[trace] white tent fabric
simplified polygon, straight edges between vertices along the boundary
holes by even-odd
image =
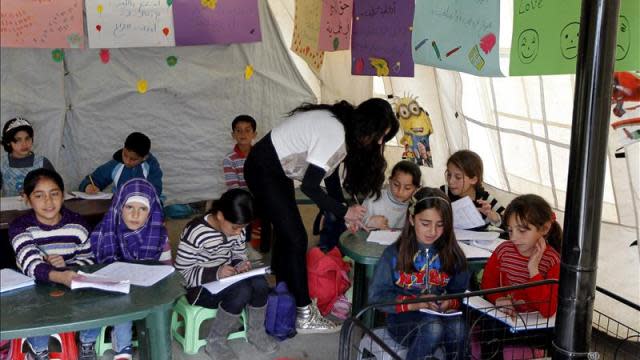
[[[2,122],[21,114],[35,123],[36,151],[50,158],[64,177],[68,188],[75,188],[83,177],[99,165],[110,159],[131,131],[142,131],[152,139],[152,153],[158,158],[164,173],[163,183],[168,204],[216,198],[225,189],[222,171],[222,159],[233,147],[230,123],[238,114],[249,114],[257,118],[259,138],[280,122],[284,114],[304,102],[316,102],[316,97],[297,70],[288,54],[267,4],[260,1],[262,39],[261,43],[190,47],[111,49],[110,63],[103,65],[97,49],[66,50],[64,65],[52,62],[50,50],[20,49],[2,49]],[[144,94],[137,93],[136,82],[141,79],[147,80],[149,90]],[[253,65],[254,75],[248,80],[244,80],[245,65]],[[165,59],[171,55],[178,57],[178,64],[169,68]]]

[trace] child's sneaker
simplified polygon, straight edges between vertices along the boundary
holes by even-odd
[[[49,354],[48,350],[45,350],[41,352],[28,352],[28,356],[26,358],[30,360],[49,360]]]
[[[119,352],[115,354],[114,359],[115,360],[132,360],[132,357],[133,351],[131,346],[128,346]]]
[[[91,342],[89,343],[82,343],[80,344],[79,355],[79,360],[97,360],[97,356],[95,348],[95,342]]]
[[[332,315],[339,319],[344,320],[348,318],[350,314],[351,310],[351,304],[345,295],[340,295],[336,301],[335,301],[330,313]]]

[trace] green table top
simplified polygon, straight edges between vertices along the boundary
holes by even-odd
[[[61,285],[39,283],[33,286],[0,294],[0,340],[31,336],[36,336],[101,327],[106,325],[145,318],[153,311],[167,311],[171,308],[175,300],[185,292],[181,282],[181,276],[177,271],[150,287],[131,286],[129,295],[92,289],[80,289],[72,290]],[[51,296],[51,291],[62,290],[64,294],[58,297]],[[100,266],[95,265],[84,270],[97,270]]]

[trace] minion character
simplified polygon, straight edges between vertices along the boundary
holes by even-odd
[[[403,135],[399,143],[411,152],[413,156],[403,156],[403,158],[414,161],[419,165],[425,165],[429,167],[433,167],[430,145],[429,144],[429,137],[433,132],[432,124],[429,115],[417,102],[417,98],[409,96],[405,96],[396,100],[396,115],[400,123],[400,126],[403,131]]]

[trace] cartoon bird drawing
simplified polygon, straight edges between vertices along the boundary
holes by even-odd
[[[395,104],[396,110],[396,115],[400,123],[400,126],[403,132],[403,136],[400,140],[400,144],[404,146],[407,150],[403,157],[408,160],[412,160],[419,165],[425,165],[429,167],[433,167],[431,151],[429,140],[430,135],[433,133],[432,123],[429,114],[417,103],[417,98],[408,95],[397,99]]]
[[[385,59],[381,58],[370,57],[369,60],[371,65],[376,71],[376,75],[379,76],[389,76],[389,67],[387,62]]]

